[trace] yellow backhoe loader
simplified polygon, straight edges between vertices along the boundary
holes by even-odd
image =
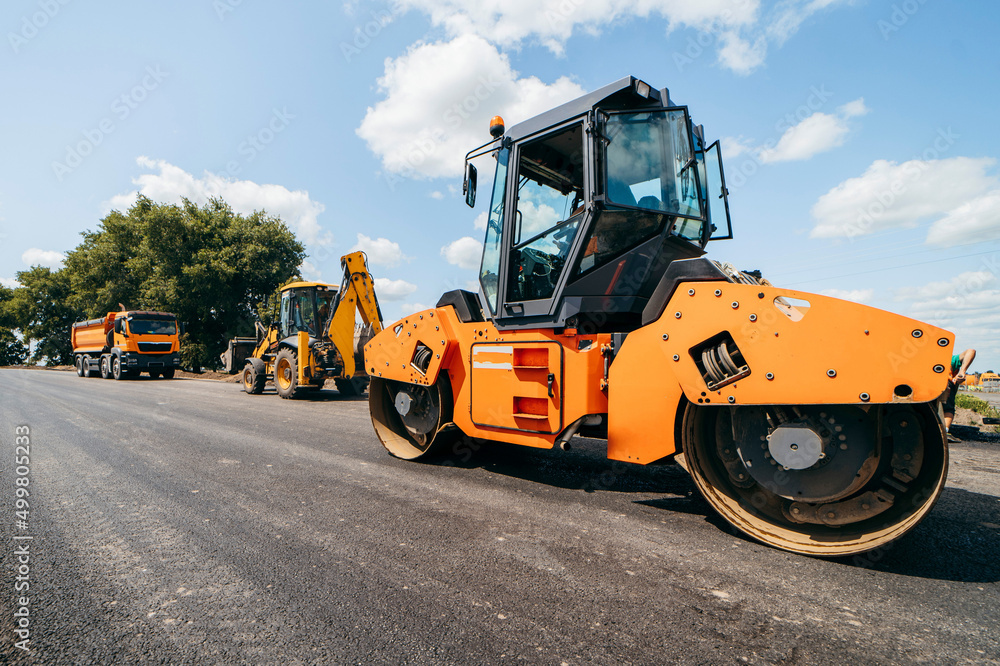
[[[382,330],[381,313],[364,253],[359,251],[344,256],[341,260],[344,276],[341,285],[313,282],[294,282],[281,287],[279,315],[269,328],[257,321],[257,338],[235,338],[229,341],[228,350],[220,356],[225,369],[232,373],[242,367],[242,383],[247,394],[261,394],[267,381],[272,381],[277,392],[283,398],[294,398],[303,391],[320,389],[332,378],[341,394],[353,396],[364,392],[369,380],[364,368],[363,347],[371,337]],[[355,311],[361,314],[362,323],[356,324]]]

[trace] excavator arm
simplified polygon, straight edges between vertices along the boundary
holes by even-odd
[[[359,312],[364,324],[371,327],[372,334],[376,334],[382,330],[382,318],[374,286],[374,280],[368,270],[365,254],[359,251],[344,256],[341,260],[344,275],[333,316],[330,321],[328,335],[339,351],[344,363],[344,376],[349,378],[354,376],[356,369],[354,349],[355,337],[355,309]]]

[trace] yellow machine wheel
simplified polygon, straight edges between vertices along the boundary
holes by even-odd
[[[285,347],[278,352],[275,359],[274,368],[274,377],[273,381],[277,392],[281,397],[287,399],[294,398],[298,387],[298,374],[297,355],[292,349]]]
[[[451,420],[451,390],[446,378],[443,374],[433,386],[420,386],[372,377],[368,388],[371,418],[378,437],[390,454],[401,459],[412,460],[432,455],[453,439],[450,435],[455,430],[446,428]]]
[[[257,372],[251,363],[247,363],[244,368],[242,375],[242,382],[245,393],[252,395],[257,395],[263,392],[266,379],[264,375]]]
[[[688,405],[683,419],[683,453],[677,460],[690,472],[702,495],[723,518],[749,536],[775,547],[808,555],[833,557],[856,554],[883,546],[909,531],[929,512],[944,488],[948,456],[947,443],[935,411],[929,404],[917,405],[881,405],[865,407],[847,405],[720,408]]]

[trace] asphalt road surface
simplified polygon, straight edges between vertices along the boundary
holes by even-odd
[[[310,402],[244,395],[237,384],[192,380],[111,381],[36,370],[4,370],[0,371],[3,565],[0,662],[100,664],[327,663],[755,664],[1000,663],[1000,446],[983,444],[954,445],[948,487],[930,516],[900,542],[864,557],[822,561],[774,550],[733,534],[714,516],[682,469],[672,466],[644,468],[608,462],[598,442],[583,441],[567,453],[499,445],[460,451],[436,464],[407,463],[387,456],[372,431],[365,402],[325,390]],[[30,461],[16,461],[16,427],[27,426]],[[15,514],[18,478],[28,478],[28,514]],[[26,618],[30,653],[16,647]]]
[[[1000,408],[1000,393],[985,392],[977,391],[973,392],[969,391],[968,395],[982,399],[988,402],[995,407]]]

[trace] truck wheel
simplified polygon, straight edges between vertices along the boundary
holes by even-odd
[[[167,368],[162,371],[162,376],[166,379],[173,379],[175,374],[175,368]]]
[[[103,379],[107,379],[111,378],[112,374],[111,370],[110,357],[105,355],[101,357],[100,364],[100,374]]]
[[[122,380],[128,378],[128,370],[122,367],[120,356],[113,356],[111,360],[111,372],[115,380]]]
[[[83,355],[77,355],[75,361],[76,371],[79,377],[84,377],[84,363],[85,363]]]
[[[243,369],[242,379],[244,390],[247,394],[254,395],[258,395],[262,393],[266,382],[266,376],[257,372],[251,363],[247,363]]]
[[[283,398],[288,399],[294,398],[298,387],[298,378],[297,355],[291,348],[285,347],[278,352],[275,360],[274,373],[274,384],[278,394]]]

